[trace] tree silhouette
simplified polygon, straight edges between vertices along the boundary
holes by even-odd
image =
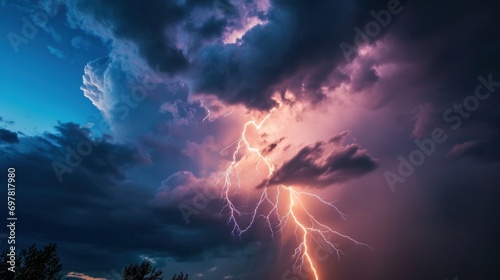
[[[41,250],[37,249],[35,243],[27,249],[23,249],[17,257],[15,262],[15,272],[8,271],[10,266],[9,262],[11,258],[8,256],[9,250],[4,251],[1,256],[2,262],[0,265],[0,279],[11,280],[59,280],[63,278],[60,273],[62,269],[62,265],[59,258],[56,253],[57,249],[57,245],[54,243],[50,243]]]
[[[123,271],[123,280],[163,280],[163,270],[154,268],[150,261],[144,261],[140,264],[131,264],[125,267]],[[178,275],[174,274],[171,280],[188,280],[188,275],[182,272]]]
[[[179,275],[175,274],[174,275],[171,280],[188,280],[188,274],[184,275],[182,271]]]
[[[154,268],[150,262],[144,261],[140,264],[131,264],[125,267],[123,272],[123,276],[124,280],[162,280],[163,278],[162,276],[163,272],[159,269]]]

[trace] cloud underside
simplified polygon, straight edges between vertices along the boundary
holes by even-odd
[[[257,186],[259,188],[281,184],[290,185],[298,185],[317,188],[323,188],[334,184],[346,182],[362,176],[376,169],[378,165],[375,160],[370,157],[367,152],[357,144],[352,144],[342,145],[343,140],[348,133],[344,132],[332,137],[328,142],[318,142],[313,145],[307,146],[299,150],[291,159],[287,161],[274,172],[272,177]]]

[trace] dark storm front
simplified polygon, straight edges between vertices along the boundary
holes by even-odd
[[[423,139],[415,139],[414,143],[418,147],[410,152],[407,158],[403,157],[402,155],[398,156],[399,163],[396,174],[389,171],[384,172],[384,177],[388,185],[392,192],[396,191],[395,186],[398,183],[404,183],[408,177],[412,176],[415,172],[416,168],[424,164],[426,158],[432,156],[435,152],[438,144],[442,144],[448,139],[448,135],[443,128],[436,127],[431,133],[431,137]],[[465,120],[469,119],[472,115],[471,113],[475,112],[480,108],[480,104],[490,98],[495,91],[495,88],[500,87],[500,80],[495,81],[492,74],[488,74],[487,78],[479,75],[477,79],[479,82],[475,89],[474,93],[464,98],[460,104],[455,103],[452,107],[448,108],[442,115],[443,122],[450,125],[453,131],[457,130],[461,127]]]

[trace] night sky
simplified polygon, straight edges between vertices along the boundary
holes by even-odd
[[[286,191],[301,193],[294,206],[300,220],[311,223],[303,209],[339,234],[325,234],[342,254],[324,247],[313,235],[306,238],[312,261],[321,279],[386,280],[500,279],[500,16],[500,4],[495,1],[355,0],[55,0],[27,1],[2,0],[1,4],[0,47],[0,206],[0,220],[7,221],[7,169],[16,169],[16,248],[57,243],[64,275],[71,279],[114,280],[126,264],[149,260],[168,277],[183,270],[192,279],[237,279],[300,280],[315,279],[307,261],[302,271],[294,269],[293,253],[303,234],[290,215],[282,228],[280,216],[270,215],[275,197],[279,214],[292,204]],[[7,249],[6,228],[1,231],[0,250]],[[240,232],[237,227],[250,225],[253,210],[258,211],[252,227]],[[265,193],[271,198],[257,208]],[[234,205],[242,214],[230,214]]]

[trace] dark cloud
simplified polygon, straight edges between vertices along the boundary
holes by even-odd
[[[345,137],[346,133],[332,137],[329,142],[317,142],[316,144],[302,148],[298,153],[276,170],[272,177],[256,187],[259,188],[280,184],[299,185],[310,187],[322,188],[333,184],[345,182],[362,176],[374,170],[378,167],[377,163],[368,155],[366,151],[356,144],[338,145],[339,137]]]
[[[204,22],[203,22],[201,26],[193,26],[192,23],[188,23],[186,27],[187,30],[193,32],[197,34],[203,39],[209,39],[216,38],[220,37],[225,29],[227,22],[225,19],[218,19],[215,17],[211,17]]]
[[[286,139],[283,137],[267,145],[261,152],[263,155],[267,155],[274,151],[280,143],[281,143]],[[265,137],[265,135],[262,136]]]
[[[354,27],[363,28],[373,17],[370,12],[387,8],[388,1],[331,1],[325,0],[308,3],[301,1],[270,1],[270,8],[266,11],[259,8],[258,1],[247,1],[241,2],[201,0],[180,2],[158,1],[149,2],[80,0],[67,3],[71,23],[105,40],[114,42],[112,47],[120,54],[113,57],[127,57],[136,51],[154,70],[158,65],[160,70],[169,74],[179,74],[182,79],[189,80],[190,92],[213,95],[230,104],[242,103],[249,107],[266,110],[276,105],[271,97],[276,93],[284,94],[288,90],[294,91],[299,99],[317,103],[325,98],[322,87],[332,87],[332,76],[339,75],[337,68],[348,63],[339,47],[340,42],[352,44],[356,33]],[[490,50],[498,49],[498,43],[494,36],[496,23],[495,12],[499,8],[491,1],[481,1],[482,5],[471,6],[467,1],[441,2],[437,3],[400,1],[403,10],[401,14],[391,16],[390,24],[381,30],[380,34],[371,40],[373,46],[387,35],[391,40],[391,62],[416,63],[426,70],[425,74],[410,72],[399,75],[415,78],[440,87],[428,93],[433,94],[437,90],[459,95],[466,87],[467,79],[485,71],[495,71],[500,57]],[[351,82],[355,92],[372,87],[382,81],[375,69],[378,65],[364,65],[355,77],[342,76],[342,80]],[[248,18],[258,19],[262,24],[255,26],[234,44],[223,43],[226,35],[243,30]],[[386,87],[378,94],[384,94],[377,107],[384,105],[401,91],[401,87]],[[449,9],[451,13],[444,16],[437,16],[435,11]]]
[[[226,229],[226,221],[219,217],[220,203],[218,199],[200,215],[194,217],[188,228],[178,207],[179,203],[192,203],[192,195],[184,196],[177,196],[174,201],[160,195],[166,188],[174,190],[191,183],[194,177],[171,176],[163,185],[157,195],[156,187],[136,182],[130,175],[131,171],[138,168],[145,168],[148,164],[145,156],[134,143],[114,143],[109,139],[91,139],[88,130],[72,123],[60,123],[56,128],[56,132],[34,137],[27,137],[19,144],[0,153],[0,167],[5,170],[13,166],[17,172],[16,183],[19,187],[15,197],[19,199],[16,212],[21,222],[17,230],[20,249],[34,242],[41,244],[49,242],[57,242],[66,270],[78,270],[82,268],[82,262],[86,264],[85,269],[89,272],[104,271],[109,272],[113,267],[119,271],[124,265],[137,260],[140,254],[163,259],[170,258],[177,260],[203,260],[209,255],[213,257],[224,257],[233,256],[248,246],[252,246],[252,242],[243,244],[235,241]],[[71,167],[71,172],[65,173],[62,182],[59,182],[52,167],[53,162],[67,163],[68,147],[77,150],[78,144],[85,142],[92,143],[93,150],[90,154],[83,156],[80,165]]]
[[[379,77],[374,69],[371,69],[367,67],[364,68],[360,70],[360,74],[355,77],[357,78],[351,81],[354,85],[353,90],[356,92],[360,91],[366,88],[371,86],[378,81],[380,77]]]
[[[346,26],[339,23],[346,21],[349,5],[340,1],[319,1],[311,5],[296,1],[287,2],[273,1],[271,10],[267,14],[265,25],[255,27],[243,37],[241,45],[214,45],[203,48],[195,60],[195,92],[209,93],[214,94],[228,103],[243,103],[251,108],[268,109],[276,104],[270,98],[275,92],[283,93],[288,89],[292,90],[300,96],[314,100],[320,100],[322,96],[320,89],[323,81],[334,66],[334,58],[343,34],[347,31]]]
[[[89,171],[95,174],[113,175],[120,179],[124,177],[123,171],[130,167],[147,163],[148,161],[148,156],[140,152],[137,148],[132,145],[120,144],[112,144],[104,139],[98,140],[91,139],[92,136],[90,130],[73,123],[61,123],[55,127],[58,134],[45,134],[46,139],[54,142],[54,144],[60,147],[65,147],[64,152],[68,154],[70,150],[80,152],[82,158],[81,165]],[[62,164],[66,163],[67,158],[60,163]]]
[[[449,151],[447,155],[448,159],[454,161],[463,160],[468,158],[484,164],[491,164],[500,161],[500,116],[494,108],[499,105],[498,100],[493,95],[490,100],[483,101],[479,106],[477,111],[469,112],[468,118],[462,118],[460,125],[456,130],[450,128],[450,123],[445,124],[449,130],[450,144]],[[439,119],[434,123],[439,123]]]
[[[495,1],[401,1],[405,9],[371,42],[377,52],[365,59],[358,55],[355,63],[347,63],[339,48],[341,42],[353,43],[354,26],[362,27],[373,18],[369,11],[385,8],[388,1],[270,0],[270,11],[259,10],[255,1],[234,2],[205,0],[168,1],[101,1],[82,0],[66,2],[70,23],[100,37],[112,50],[110,56],[90,63],[85,88],[88,97],[111,117],[116,139],[92,139],[89,131],[75,124],[61,123],[53,133],[19,139],[15,132],[1,128],[0,137],[5,144],[0,153],[2,170],[14,165],[19,175],[20,246],[35,241],[54,241],[59,243],[68,269],[84,267],[88,270],[119,268],[143,254],[194,262],[207,257],[228,259],[242,253],[238,250],[253,246],[229,238],[226,222],[220,218],[221,201],[213,200],[187,227],[177,205],[190,202],[209,182],[201,177],[194,166],[205,162],[186,159],[199,155],[204,144],[219,140],[216,135],[205,142],[206,133],[223,134],[214,123],[189,125],[207,113],[199,103],[187,101],[190,94],[212,95],[227,103],[265,110],[276,105],[271,98],[274,93],[295,92],[299,101],[318,102],[324,100],[323,86],[333,89],[345,85],[374,104],[371,109],[392,109],[398,126],[396,135],[406,139],[386,136],[384,149],[375,152],[386,156],[401,150],[407,154],[415,148],[411,135],[425,139],[433,128],[450,126],[442,121],[442,112],[474,93],[479,75],[493,74],[494,80],[500,80],[500,46],[498,38],[499,6]],[[344,204],[363,208],[362,218],[351,225],[367,240],[381,238],[375,254],[340,267],[335,257],[324,263],[329,275],[341,274],[347,279],[441,279],[465,278],[497,279],[498,237],[498,174],[500,119],[489,113],[498,111],[498,90],[456,131],[447,130],[449,138],[405,183],[410,187],[398,189],[397,197],[383,198],[378,187],[351,196]],[[296,184],[321,188],[359,178],[377,168],[378,164],[358,143],[344,144],[346,132],[326,141],[307,146],[278,168],[270,180],[259,185]],[[136,54],[150,66],[168,74],[141,104],[125,107],[123,100],[136,84],[130,83],[130,69],[138,63]],[[59,183],[51,166],[53,162],[67,163],[67,147],[74,149],[83,141],[90,141],[93,151]],[[249,16],[262,21],[235,43],[224,44],[224,36],[243,29]],[[380,122],[375,129],[359,126],[372,134],[365,137],[369,141],[389,131],[390,124]],[[439,153],[448,151],[442,146],[449,146],[453,164],[438,162]],[[268,144],[262,153],[272,153],[281,144],[277,141]],[[279,257],[264,260],[270,265],[283,260]],[[185,149],[187,140],[200,145]],[[267,252],[258,252],[254,259],[263,259]],[[479,169],[471,158],[482,162]],[[246,274],[242,279],[258,278]],[[156,183],[165,178],[159,189]],[[183,82],[169,80],[174,76]],[[255,272],[245,267],[244,272]]]
[[[93,18],[93,26],[87,26],[90,30],[94,29],[98,30],[104,28],[111,32],[115,38],[131,41],[135,43],[141,56],[143,56],[150,66],[155,69],[158,64],[164,72],[175,73],[188,66],[188,60],[183,53],[165,33],[167,28],[178,23],[184,18],[187,11],[184,7],[170,1],[156,1],[148,2],[126,1],[100,1],[84,0],[68,3],[74,13],[80,14],[81,18],[72,18],[79,24],[78,20],[84,18]]]
[[[476,76],[492,74],[497,77],[500,72],[497,65],[500,61],[500,54],[491,51],[499,46],[499,42],[496,37],[490,35],[496,32],[495,27],[500,21],[494,14],[498,12],[500,7],[493,1],[481,1],[481,5],[471,5],[466,1],[461,1],[432,3],[425,1],[408,3],[408,11],[403,12],[399,20],[391,29],[390,36],[395,49],[404,50],[405,61],[422,67],[421,73],[407,73],[411,75],[418,74],[420,79],[435,88],[422,93],[436,105],[442,108],[450,106],[450,101],[457,101],[458,98],[472,94],[477,83]],[[439,9],[449,9],[450,13],[442,17],[436,15]],[[393,57],[398,60],[403,57]],[[421,18],[428,18],[423,22]],[[463,36],[466,32],[467,36]]]
[[[288,90],[292,90],[303,100],[317,102],[323,99],[322,87],[335,67],[345,62],[339,47],[340,42],[352,39],[355,34],[351,28],[369,18],[369,10],[387,6],[385,1],[359,1],[355,3],[347,1],[317,1],[310,3],[299,1],[271,1],[269,10],[262,10],[257,2],[248,1],[236,4],[225,1],[187,1],[182,4],[165,1],[138,3],[134,1],[100,1],[82,0],[68,4],[72,23],[107,40],[131,42],[136,45],[140,55],[154,69],[158,64],[162,71],[171,74],[187,71],[182,76],[192,82],[193,93],[214,95],[228,103],[242,103],[251,108],[268,109],[276,105],[271,97],[275,92],[283,94]],[[225,36],[245,29],[249,18],[260,21],[236,43],[223,43]],[[371,70],[364,75],[373,82],[376,76]]]
[[[500,136],[498,136],[493,138],[480,140],[470,140],[463,143],[457,144],[452,148],[448,154],[449,159],[457,160],[465,158],[471,158],[485,162],[496,162],[500,161]]]
[[[228,103],[242,103],[252,108],[265,109],[275,106],[271,97],[276,93],[283,94],[288,90],[294,92],[300,100],[315,103],[325,99],[322,89],[335,67],[344,63],[344,59],[339,47],[339,43],[354,38],[353,25],[363,22],[364,18],[356,18],[351,15],[369,15],[370,10],[381,6],[382,1],[353,3],[345,1],[316,1],[312,4],[301,1],[271,1],[271,7],[265,18],[266,23],[255,27],[243,36],[240,44],[214,44],[203,48],[194,60],[194,92],[214,94]],[[373,72],[368,72],[366,76],[373,80],[377,80]]]
[[[0,143],[18,143],[19,141],[19,139],[17,133],[11,131],[6,129],[0,128]]]

